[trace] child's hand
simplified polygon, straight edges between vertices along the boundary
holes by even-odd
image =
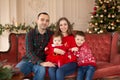
[[[45,47],[45,51],[49,50],[48,49],[48,47]]]
[[[77,52],[78,51],[78,47],[74,47],[70,50],[73,52]]]
[[[65,51],[61,49],[55,48],[54,47],[54,52],[57,54],[64,55],[65,53]]]

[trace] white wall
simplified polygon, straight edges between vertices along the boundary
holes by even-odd
[[[0,0],[0,24],[4,25],[10,23],[11,23],[11,18],[12,16],[16,17],[15,7],[17,6],[13,7],[11,7],[15,5],[15,2],[16,0]],[[0,36],[0,51],[4,51],[3,50],[5,51],[9,49],[9,42],[8,44],[9,40],[8,39],[9,33],[10,32],[6,31],[1,35]],[[13,2],[14,5],[12,5]],[[12,1],[12,3],[10,2]],[[15,13],[15,14],[14,15],[14,13]]]
[[[19,5],[18,14],[19,16],[23,16],[21,17],[17,17],[19,23],[19,21],[22,22],[27,22],[25,23],[30,24],[34,21],[35,21],[37,14],[42,11],[48,12],[51,18],[51,23],[55,23],[60,17],[64,16],[68,18],[72,23],[75,23],[74,28],[74,29],[86,31],[86,30],[88,27],[88,22],[90,18],[90,14],[89,14],[92,10],[93,12],[94,0],[18,0]]]
[[[27,24],[32,24],[36,19],[37,14],[42,11],[48,12],[51,18],[50,23],[54,23],[61,17],[67,17],[70,21],[71,23],[75,23],[74,28],[76,30],[81,30],[86,31],[86,30],[89,26],[88,27],[88,22],[90,19],[90,15],[89,13],[93,11],[94,4],[94,0],[0,0],[0,24],[4,24],[3,25],[8,23],[12,23],[12,21],[13,19],[19,23],[23,23],[25,22]],[[5,31],[7,32],[2,33],[4,34],[0,36],[0,51],[5,51],[9,49],[8,37],[9,33],[9,32]]]
[[[79,30],[86,31],[86,30],[88,27],[88,22],[90,18],[89,12],[90,13],[93,9],[94,3],[93,5],[94,1],[95,0],[62,0],[64,1],[63,4],[64,2],[63,8],[64,6],[63,11],[63,16],[64,16],[68,17],[71,22],[75,23],[74,28],[74,29]]]
[[[51,18],[51,23],[56,21],[56,0],[19,0],[17,1],[18,5],[17,7],[18,7],[17,13],[18,11],[18,17],[17,18],[19,23],[24,22],[27,24],[30,24],[36,20],[36,15],[37,17],[38,13],[44,11],[44,12],[48,12]],[[21,16],[23,17],[20,17]]]

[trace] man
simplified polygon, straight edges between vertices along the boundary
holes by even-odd
[[[48,44],[49,40],[52,35],[52,32],[48,30],[47,29],[47,28],[49,24],[49,15],[47,13],[43,12],[41,13],[39,13],[37,19],[37,24],[35,29],[33,29],[26,34],[26,53],[22,60],[22,61],[19,62],[16,66],[16,68],[19,68],[21,72],[25,75],[26,75],[32,72],[34,73],[34,77],[33,80],[44,80],[45,75],[46,71],[45,68],[46,66],[50,67],[54,67],[55,65],[50,62],[45,62],[45,58],[46,58],[44,51],[45,46]]]

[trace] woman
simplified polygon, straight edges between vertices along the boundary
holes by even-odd
[[[49,75],[51,80],[64,80],[64,77],[71,74],[75,71],[77,66],[76,61],[76,56],[75,58],[72,54],[71,56],[68,52],[66,54],[68,54],[67,59],[65,62],[67,63],[65,64],[59,68],[57,67],[51,67],[48,69]],[[61,33],[63,37],[62,38],[63,43],[67,49],[67,51],[69,51],[69,49],[76,46],[75,42],[74,37],[72,34],[72,30],[73,30],[72,26],[68,20],[67,18],[63,17],[59,19],[56,26],[57,26],[56,34],[57,33]],[[56,54],[61,54],[61,55],[65,53],[63,50],[56,48],[53,50]],[[50,42],[49,44],[51,44],[52,38]]]

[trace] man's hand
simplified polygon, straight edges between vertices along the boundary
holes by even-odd
[[[57,54],[64,55],[65,53],[65,51],[61,49],[55,48],[54,47],[54,52]]]
[[[51,62],[43,62],[39,64],[42,66],[47,67],[55,67],[55,64]]]

